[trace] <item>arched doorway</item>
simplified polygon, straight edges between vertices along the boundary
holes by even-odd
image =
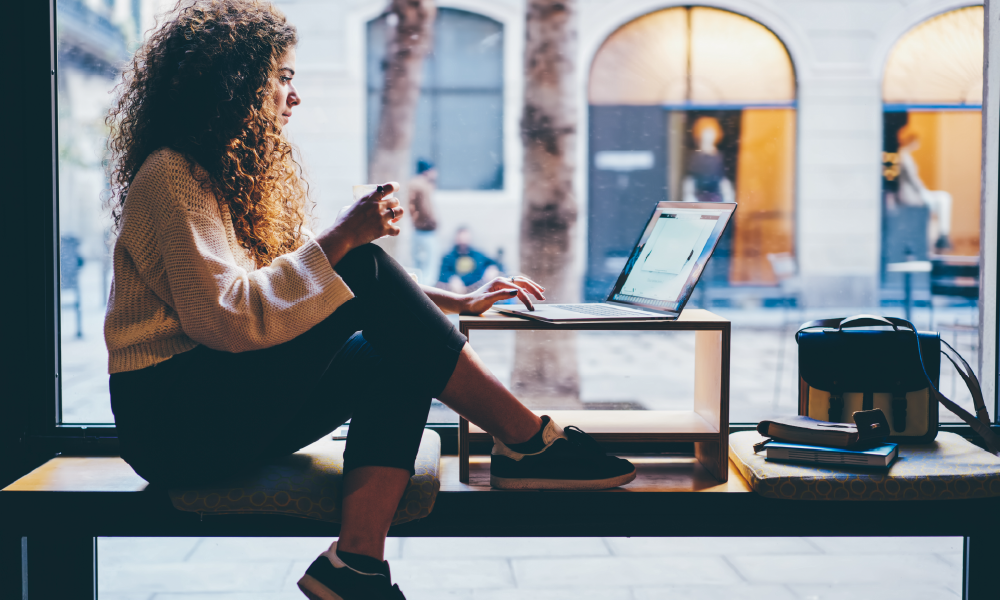
[[[650,13],[623,25],[605,40],[592,62],[588,91],[589,115],[589,228],[586,294],[589,299],[601,299],[612,285],[654,203],[663,200],[736,200],[741,207],[702,279],[702,286],[725,289],[772,286],[777,283],[767,255],[794,251],[795,79],[793,64],[782,42],[769,30],[753,20],[731,12],[705,7],[677,7]]]
[[[980,217],[983,67],[983,6],[973,6],[945,12],[912,28],[894,45],[886,64],[883,83],[884,121],[883,168],[883,289],[900,290],[903,285],[903,274],[885,272],[886,264],[908,260],[929,260],[957,265],[966,261],[971,269],[977,264],[980,244]],[[928,286],[927,275],[921,274],[915,284],[918,294]],[[978,295],[978,288],[969,287],[969,296]]]

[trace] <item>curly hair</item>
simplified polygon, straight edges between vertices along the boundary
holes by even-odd
[[[229,209],[237,239],[254,257],[259,267],[269,265],[274,258],[300,247],[308,216],[308,189],[290,143],[285,139],[272,98],[277,82],[279,61],[297,42],[296,30],[275,6],[260,0],[181,0],[132,58],[115,90],[116,98],[105,122],[110,127],[108,172],[111,187],[109,201],[115,229],[119,229],[129,188],[146,158],[158,148],[168,147],[188,157],[193,175]]]

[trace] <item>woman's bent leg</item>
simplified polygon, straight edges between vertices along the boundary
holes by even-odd
[[[413,390],[423,386],[401,375],[393,377],[394,367],[360,334],[356,334],[341,349],[319,387],[320,395],[339,396],[348,399],[352,410],[345,455],[342,497],[342,526],[337,550],[382,560],[387,532],[412,473],[429,411],[431,398]],[[310,434],[303,439],[288,439],[285,445],[288,449],[312,440]],[[309,431],[308,415],[302,415],[303,431]]]
[[[384,561],[384,544],[391,522],[410,479],[410,471],[400,468],[377,466],[362,466],[347,472],[344,479],[342,506],[342,525],[337,547],[340,551],[363,555]]]
[[[536,434],[541,426],[541,420],[520,403],[489,371],[451,323],[401,267],[376,245],[366,245],[351,251],[335,268],[361,301],[356,304],[363,311],[364,335],[390,362],[385,373],[390,377],[410,376],[425,383],[419,391],[438,398],[457,412],[504,442],[519,443]]]

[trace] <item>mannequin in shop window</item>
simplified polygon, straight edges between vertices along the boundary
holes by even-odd
[[[732,202],[736,199],[732,182],[725,174],[724,158],[717,147],[724,135],[718,120],[712,117],[699,117],[692,126],[692,135],[697,146],[696,150],[690,155],[686,175],[682,183],[682,197],[685,202]]]
[[[932,218],[928,228],[928,241],[937,251],[951,249],[950,232],[952,197],[948,192],[939,190],[929,190],[920,178],[917,165],[912,155],[920,148],[920,138],[915,129],[905,124],[898,132],[900,173],[898,197],[900,204],[908,206],[928,206]]]

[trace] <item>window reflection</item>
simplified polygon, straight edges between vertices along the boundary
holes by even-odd
[[[698,294],[733,298],[732,287],[771,285],[778,283],[767,255],[793,253],[795,118],[795,78],[791,61],[781,41],[765,27],[743,16],[707,7],[665,9],[636,19],[610,35],[594,58],[589,81],[591,167],[590,171],[588,263],[586,297],[601,301],[613,284],[653,204],[663,199],[693,201],[737,201],[741,206],[703,276]],[[606,163],[608,155],[643,151],[651,157],[649,163]]]
[[[434,50],[425,59],[412,153],[413,158],[429,159],[439,170],[438,188],[446,190],[497,190],[503,188],[503,154],[502,131],[503,99],[503,28],[499,23],[489,18],[462,10],[439,8],[434,28]],[[367,64],[368,150],[373,153],[378,127],[381,91],[384,83],[384,59],[386,51],[386,17],[380,17],[367,24]]]

